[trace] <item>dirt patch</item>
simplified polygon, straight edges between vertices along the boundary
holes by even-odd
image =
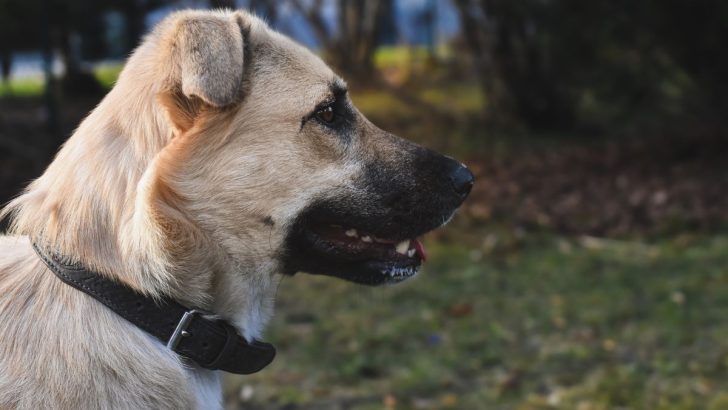
[[[713,136],[702,136],[688,139],[645,139],[637,141],[614,141],[601,144],[560,146],[517,153],[490,160],[472,158],[478,180],[471,199],[467,202],[466,213],[477,220],[504,220],[528,228],[545,228],[567,233],[617,237],[650,235],[680,231],[708,231],[727,226],[728,215],[728,140]]]

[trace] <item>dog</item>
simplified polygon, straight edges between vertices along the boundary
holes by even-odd
[[[395,284],[415,275],[426,253],[417,238],[447,222],[471,190],[474,175],[459,162],[381,130],[366,119],[349,101],[346,83],[312,52],[266,26],[263,21],[244,11],[185,11],[173,13],[155,27],[129,58],[114,87],[71,136],[44,173],[4,208],[0,217],[11,219],[9,234],[0,238],[0,409],[170,409],[221,408],[220,371],[208,369],[180,355],[146,331],[135,325],[79,286],[67,286],[40,249],[48,249],[61,260],[95,273],[93,277],[133,291],[145,300],[168,300],[207,312],[204,317],[227,322],[236,338],[257,341],[273,311],[273,297],[281,277],[299,272],[328,275],[367,285]]]

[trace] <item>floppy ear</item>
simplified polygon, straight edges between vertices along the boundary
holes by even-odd
[[[182,93],[188,98],[197,97],[211,106],[221,107],[234,103],[239,96],[242,81],[244,60],[242,28],[237,16],[224,17],[220,16],[196,16],[182,19],[179,23],[175,40],[174,55],[179,65],[179,79]]]
[[[165,109],[172,126],[180,133],[190,129],[199,115],[206,107],[221,108],[235,103],[240,97],[244,66],[244,50],[241,15],[236,14],[230,15],[191,14],[179,17],[164,37],[160,45],[166,52],[162,52],[160,64],[171,67],[166,80],[167,84],[163,91],[158,95],[159,101]]]

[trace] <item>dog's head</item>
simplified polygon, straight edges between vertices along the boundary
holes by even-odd
[[[266,266],[291,275],[298,271],[330,275],[369,285],[398,282],[414,275],[426,255],[418,237],[448,221],[470,191],[474,177],[463,164],[379,129],[358,111],[349,98],[346,83],[313,53],[267,27],[257,19],[242,12],[186,13],[171,16],[156,32],[157,64],[167,66],[158,97],[175,136],[159,155],[154,191],[162,198],[154,215],[175,214],[162,222],[169,227],[182,215],[227,257],[244,266]]]

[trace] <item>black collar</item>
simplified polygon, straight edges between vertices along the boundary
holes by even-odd
[[[124,285],[106,278],[79,265],[66,264],[56,255],[46,252],[34,242],[33,248],[47,266],[63,282],[91,296],[128,321],[165,343],[169,349],[207,369],[224,371],[239,374],[250,374],[260,371],[272,361],[275,355],[275,348],[270,344],[256,341],[248,342],[237,334],[234,328],[226,321],[203,318],[205,313],[199,310],[187,308],[168,298],[157,300],[147,297]]]

